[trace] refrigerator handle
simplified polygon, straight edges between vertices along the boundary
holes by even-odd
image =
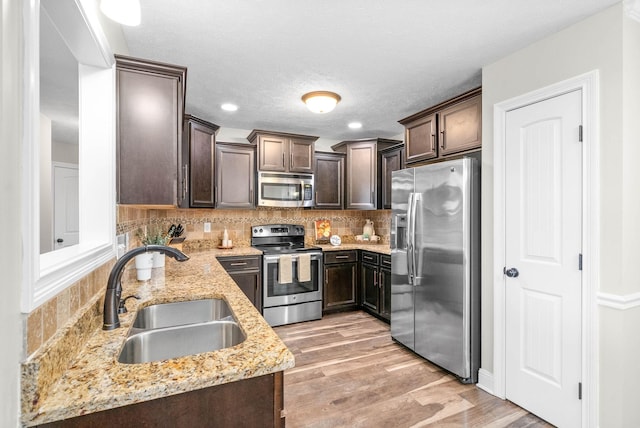
[[[414,216],[415,213],[413,208],[414,204],[414,199],[415,193],[410,193],[408,201],[407,218],[407,258],[407,263],[408,281],[409,285],[413,285],[413,279],[414,275],[413,268],[414,268],[413,263],[414,258],[413,255],[413,238]]]
[[[408,240],[409,240],[411,251],[408,256],[411,260],[411,280],[410,284],[415,285],[416,269],[417,264],[416,257],[416,230],[417,208],[418,203],[421,199],[420,193],[412,193],[411,219],[409,226],[411,232]]]

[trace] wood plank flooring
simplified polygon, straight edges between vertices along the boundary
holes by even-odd
[[[532,427],[539,428],[552,426],[510,402],[501,400],[472,385],[461,384],[454,377],[411,352],[391,339],[388,325],[364,312],[359,311],[324,316],[322,320],[277,327],[275,330],[294,354],[297,366],[284,372],[286,424],[288,428],[385,427]]]

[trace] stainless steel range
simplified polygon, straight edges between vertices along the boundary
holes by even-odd
[[[253,225],[251,245],[263,252],[263,316],[271,326],[277,326],[322,318],[322,303],[323,261],[321,248],[305,246],[304,241],[304,226],[291,224]]]

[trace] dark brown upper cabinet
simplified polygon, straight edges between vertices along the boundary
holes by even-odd
[[[381,168],[379,189],[380,199],[379,207],[383,209],[391,209],[391,195],[392,173],[394,171],[404,169],[404,144],[399,144],[380,151],[380,164]]]
[[[481,148],[482,120],[482,111],[481,88],[476,88],[461,95],[412,115],[399,121],[405,128],[405,163],[409,164],[456,155],[476,150]]]
[[[255,160],[255,145],[251,144],[227,143],[217,142],[216,147],[216,201],[215,208],[255,209],[256,205],[255,196],[256,175]]]
[[[263,171],[286,172],[314,173],[314,143],[318,137],[260,130],[253,130],[247,138],[252,143],[257,144],[258,156],[258,170]]]
[[[181,159],[182,126],[187,68],[183,67],[116,55],[116,109],[117,125],[116,130],[117,150],[117,203],[122,204],[149,205],[174,207],[180,205],[182,192],[178,189],[182,180]]]
[[[183,179],[181,183],[182,207],[192,207],[213,208],[215,204],[215,150],[216,142],[215,137],[219,127],[216,125],[190,115],[185,115],[183,126],[184,130],[182,148],[182,175]]]
[[[374,210],[380,207],[379,191],[381,168],[379,164],[379,152],[387,148],[401,143],[402,141],[378,138],[367,139],[343,141],[331,147],[334,151],[346,153],[345,196],[345,209]]]
[[[344,179],[345,159],[346,155],[343,153],[315,152],[315,173],[314,177],[315,189],[315,208],[328,209],[343,209],[344,205]]]

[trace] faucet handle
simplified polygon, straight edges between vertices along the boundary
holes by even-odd
[[[126,301],[131,298],[135,298],[136,300],[140,300],[140,297],[135,295],[131,295],[126,297],[125,298],[120,300],[118,310],[118,314],[127,313],[127,309],[125,306]]]

